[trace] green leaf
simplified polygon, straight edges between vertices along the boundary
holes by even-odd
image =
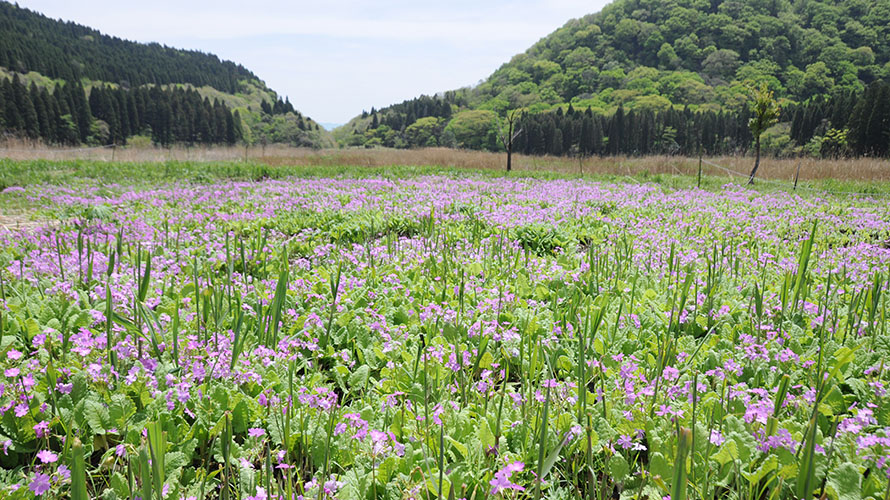
[[[541,475],[542,479],[545,478],[556,462],[559,459],[561,450],[565,442],[565,441],[561,439],[557,446],[551,452],[549,456],[545,460],[542,467],[541,471]]]
[[[735,441],[727,440],[716,454],[712,455],[712,459],[718,462],[721,467],[739,458],[738,446]]]
[[[742,472],[742,475],[748,480],[751,485],[757,485],[769,474],[776,470],[779,464],[777,455],[770,455],[754,472]]]
[[[478,438],[483,447],[483,451],[489,449],[495,445],[495,437],[493,433],[490,428],[488,421],[486,419],[482,419],[478,429]]]
[[[102,403],[93,399],[85,401],[84,412],[84,416],[88,424],[95,434],[105,434],[106,430],[113,427],[108,408]]]
[[[397,467],[397,460],[393,457],[389,457],[381,463],[378,467],[376,473],[376,480],[382,484],[386,484],[389,480],[395,471]]]
[[[111,405],[110,403],[108,410],[110,421],[115,427],[121,431],[127,427],[126,423],[129,418],[135,414],[136,410],[135,406],[131,400],[124,394],[117,393],[111,396]]]
[[[844,396],[842,392],[838,388],[836,384],[833,384],[824,397],[821,402],[819,409],[822,414],[829,417],[835,415],[841,415],[845,413],[849,405],[845,403]]]
[[[610,474],[613,480],[617,482],[623,481],[628,475],[630,471],[630,468],[625,458],[621,454],[616,454],[611,457],[608,465]]]
[[[121,473],[116,471],[112,475],[110,484],[112,489],[119,498],[129,498],[131,497],[128,483],[125,477]]]
[[[468,450],[466,446],[458,441],[454,439],[447,435],[446,440],[461,454],[462,458],[466,459],[468,455]]]
[[[37,321],[32,318],[28,318],[25,323],[28,341],[29,344],[33,337],[40,333],[41,329]]]
[[[832,500],[857,500],[861,498],[861,475],[859,467],[851,463],[847,462],[833,468],[829,473],[826,485],[826,491]]]
[[[804,436],[803,449],[800,462],[800,469],[795,486],[795,494],[800,498],[807,498],[811,496],[815,483],[815,442],[817,427],[817,418],[815,414],[810,420]]]
[[[674,468],[671,486],[671,498],[675,500],[685,500],[687,496],[688,477],[687,476],[687,458],[691,446],[692,436],[691,430],[686,428],[679,428],[677,451],[674,463]]]
[[[668,480],[671,478],[672,470],[663,454],[656,452],[650,456],[649,472],[653,475],[660,476],[663,480]]]
[[[370,373],[370,367],[367,365],[362,365],[352,373],[349,377],[349,383],[350,387],[358,389],[365,387],[368,381]]]

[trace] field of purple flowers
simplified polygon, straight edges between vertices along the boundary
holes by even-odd
[[[890,207],[885,200],[766,194],[729,185],[715,192],[556,179],[406,175],[400,178],[293,178],[252,182],[173,183],[134,187],[85,181],[76,188],[48,185],[6,188],[2,200],[43,207],[53,222],[20,230],[0,230],[0,498],[204,499],[434,499],[664,499],[890,498],[890,406],[887,392],[890,344],[886,315],[890,268]]]

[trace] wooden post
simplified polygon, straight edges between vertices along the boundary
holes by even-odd
[[[111,161],[114,162],[115,158],[116,147],[116,143],[115,142],[112,146],[112,156]]]
[[[793,190],[796,191],[797,183],[798,185],[799,174],[802,162],[802,160],[799,160],[796,171],[794,182]]]
[[[701,149],[700,147],[699,154],[698,174],[697,177],[697,187],[700,188],[701,186],[702,172],[703,154]]]

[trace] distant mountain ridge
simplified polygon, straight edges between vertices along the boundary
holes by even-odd
[[[262,80],[243,66],[200,51],[175,49],[155,43],[144,44],[106,35],[94,29],[71,22],[57,20],[8,2],[0,0],[0,131],[56,143],[90,142],[97,143],[125,141],[131,135],[148,135],[157,143],[184,142],[229,143],[287,143],[298,146],[327,147],[334,145],[330,134],[268,88]],[[95,88],[106,89],[101,100],[92,95]],[[160,91],[147,91],[156,86]],[[71,97],[86,92],[84,97]]]
[[[610,120],[619,109],[638,117],[647,114],[652,137],[631,141],[627,147],[616,150],[608,145],[609,130],[623,130],[623,125],[589,123],[588,132],[602,134],[589,142],[602,145],[602,151],[626,154],[674,150],[691,154],[703,140],[691,140],[671,146],[697,113],[713,114],[689,131],[699,135],[713,133],[722,145],[715,145],[715,152],[744,151],[748,140],[745,117],[750,88],[766,82],[786,109],[781,121],[791,127],[807,126],[810,130],[774,131],[778,142],[794,139],[778,148],[782,155],[807,146],[806,140],[854,125],[840,121],[832,109],[852,109],[868,86],[890,80],[890,0],[617,0],[596,13],[572,20],[503,65],[479,85],[444,93],[437,100],[450,106],[448,110],[421,115],[407,102],[425,102],[424,109],[432,109],[425,96],[358,116],[334,134],[342,145],[422,146],[413,139],[460,147],[500,148],[497,140],[460,140],[488,134],[512,110],[522,110],[526,116],[562,111],[561,117],[537,118],[534,126],[563,128],[559,134],[565,141],[559,148],[551,138],[525,138],[533,144],[527,151],[552,154],[579,154],[586,149],[579,140],[582,130],[565,130],[561,123],[568,110],[590,110],[596,118]],[[885,123],[888,118],[867,116],[856,122]],[[668,117],[678,112],[687,112],[687,118]],[[805,108],[810,117],[793,117]],[[869,99],[884,95],[879,89],[871,93]],[[853,150],[875,151],[872,147]]]
[[[118,84],[126,87],[153,84],[188,83],[199,87],[207,85],[228,93],[236,93],[240,80],[260,80],[257,76],[242,66],[233,62],[220,60],[217,56],[197,51],[170,48],[157,43],[144,44],[106,35],[94,29],[71,22],[52,19],[44,15],[0,0],[0,66],[22,73],[33,71],[49,77],[71,81],[85,78]]]
[[[492,108],[527,106],[585,101],[594,106],[636,101],[640,96],[657,95],[668,99],[672,104],[737,106],[743,83],[767,80],[780,97],[797,101],[847,90],[861,91],[875,79],[890,77],[890,0],[758,0],[741,2],[732,0],[619,0],[606,6],[601,12],[573,20],[512,59],[471,92],[471,104]],[[606,90],[621,91],[616,95],[602,94]]]

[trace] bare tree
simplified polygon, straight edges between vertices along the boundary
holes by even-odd
[[[517,109],[507,113],[506,124],[501,124],[499,119],[498,133],[498,137],[505,148],[507,153],[507,162],[506,169],[509,173],[512,168],[512,156],[513,142],[521,133],[523,129],[514,130],[519,113]]]
[[[778,121],[780,111],[780,107],[774,98],[773,92],[769,90],[767,84],[763,83],[759,88],[752,89],[751,94],[753,115],[748,124],[749,128],[754,136],[755,140],[755,149],[756,155],[755,164],[750,174],[748,184],[753,186],[756,173],[760,164],[761,142],[761,137],[762,133],[773,125]]]

